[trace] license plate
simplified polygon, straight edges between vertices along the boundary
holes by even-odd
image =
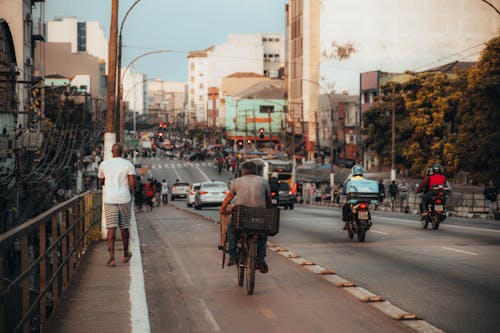
[[[443,205],[435,205],[435,211],[439,211],[439,212],[443,211]]]
[[[272,204],[277,204],[277,199],[273,199],[275,198],[271,199]]]
[[[358,219],[360,219],[367,220],[369,217],[368,211],[358,211]]]

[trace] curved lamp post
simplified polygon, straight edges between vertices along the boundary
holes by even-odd
[[[122,33],[124,24],[130,12],[141,0],[136,0],[129,8],[125,14],[121,22],[118,36],[117,59],[116,83],[116,89],[117,95],[115,100],[117,113],[115,117],[118,126],[116,130],[117,134],[117,139],[119,139],[120,143],[123,143],[124,136],[122,124],[122,116],[121,112],[122,106],[122,87],[121,80],[122,76],[121,69],[122,47]]]

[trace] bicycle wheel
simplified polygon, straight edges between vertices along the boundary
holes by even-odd
[[[245,273],[245,268],[246,254],[244,248],[245,247],[239,247],[237,255],[237,272],[238,284],[241,288],[243,285]]]
[[[255,279],[256,259],[256,248],[257,244],[253,238],[247,238],[247,248],[248,254],[246,258],[246,286],[248,295],[252,295],[254,290]]]

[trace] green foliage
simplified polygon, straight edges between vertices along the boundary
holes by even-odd
[[[483,52],[477,65],[469,71],[464,97],[458,109],[457,120],[457,130],[453,137],[453,141],[457,149],[456,153],[459,157],[457,164],[460,168],[469,172],[475,182],[483,182],[489,179],[494,179],[498,183],[500,179],[499,175],[500,167],[500,132],[498,128],[500,120],[500,36],[491,40]]]
[[[500,121],[500,36],[489,41],[478,62],[469,72],[461,72],[450,74],[431,72],[413,74],[409,80],[400,85],[391,83],[381,87],[381,95],[377,104],[364,114],[366,143],[369,148],[377,152],[384,164],[390,164],[391,136],[391,122],[392,100],[395,101],[397,119],[396,146],[397,164],[403,163],[415,174],[422,174],[426,168],[434,163],[442,164],[447,175],[451,176],[458,171],[465,171],[471,174],[475,182],[482,182],[490,178],[500,183],[500,132],[498,128]],[[391,85],[396,85],[394,91]]]

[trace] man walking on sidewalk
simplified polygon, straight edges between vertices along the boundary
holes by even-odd
[[[107,232],[107,239],[109,254],[109,260],[106,265],[108,267],[115,267],[115,261],[114,253],[116,228],[120,228],[123,245],[124,253],[122,260],[124,262],[128,262],[132,255],[128,250],[129,240],[129,226],[131,214],[131,194],[135,187],[135,167],[130,161],[121,157],[123,152],[122,147],[118,144],[112,145],[112,158],[104,161],[99,165],[98,176],[100,184],[105,186],[103,193],[103,201]]]

